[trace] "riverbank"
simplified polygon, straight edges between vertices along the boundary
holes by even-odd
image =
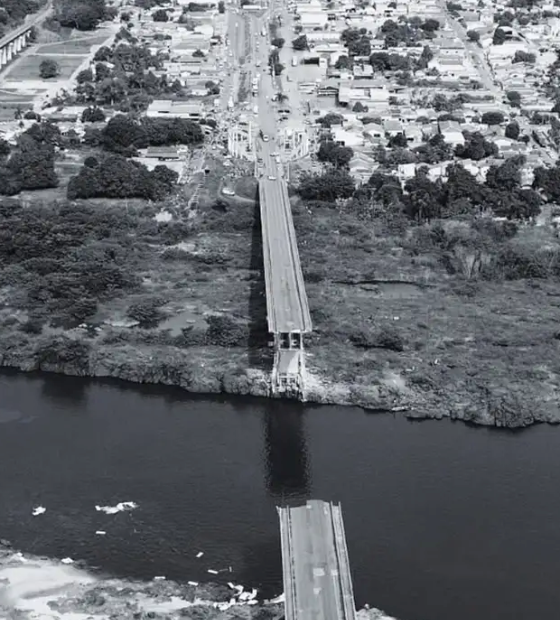
[[[0,541],[0,613],[7,614],[7,618],[18,618],[22,620],[107,620],[117,617],[121,620],[156,618],[160,620],[175,620],[179,618],[190,618],[194,620],[232,619],[255,620],[280,620],[284,614],[284,606],[282,600],[258,601],[255,597],[248,601],[235,588],[218,584],[180,583],[166,580],[163,576],[147,582],[111,578],[92,573],[83,565],[67,557],[62,561],[25,555],[10,548],[9,543]],[[358,620],[394,620],[378,610],[369,608],[358,612]]]
[[[62,334],[46,336],[29,336],[16,331],[8,335],[0,335],[0,366],[27,372],[40,371],[79,377],[112,378],[136,383],[157,384],[180,387],[191,393],[246,395],[265,397],[270,396],[269,375],[266,369],[251,367],[251,352],[214,346],[200,346],[187,349],[162,345],[142,346],[123,343],[104,344],[102,335],[91,334],[85,329],[75,329]],[[412,419],[452,419],[480,425],[507,428],[521,428],[538,422],[559,423],[560,413],[553,402],[542,399],[529,404],[511,400],[507,395],[491,394],[462,387],[459,383],[450,385],[448,393],[421,394],[409,387],[401,375],[387,370],[382,372],[377,382],[369,384],[329,381],[314,374],[309,374],[305,398],[307,402],[320,404],[356,406],[378,413],[394,412]]]
[[[365,227],[353,216],[331,207],[302,204],[295,199],[293,209],[314,330],[305,340],[307,372],[305,400],[312,403],[360,406],[371,411],[396,412],[413,419],[452,419],[485,426],[520,428],[539,422],[560,423],[559,298],[557,276],[538,271],[540,257],[535,249],[557,243],[545,228],[520,228],[513,240],[491,223],[480,233],[481,223],[456,223],[455,232],[434,226],[412,228],[401,235]],[[0,240],[0,366],[86,377],[108,377],[135,382],[177,386],[194,393],[268,396],[271,349],[267,346],[265,293],[258,207],[247,200],[236,204],[208,199],[187,214],[180,203],[165,206],[130,202],[124,212],[119,201],[91,201],[61,205],[5,203],[0,211],[0,229],[7,232]],[[471,255],[440,248],[472,234],[489,252],[474,259],[492,264],[498,251],[514,264],[529,256],[535,277],[466,277],[460,270],[450,275],[447,264],[470,265]]]

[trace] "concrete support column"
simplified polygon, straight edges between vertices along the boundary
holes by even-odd
[[[14,48],[15,54],[19,53],[21,50],[21,37],[17,37],[14,42]]]
[[[7,63],[7,56],[6,49],[4,46],[0,51],[0,68],[4,67]]]
[[[13,55],[13,43],[10,42],[7,47],[7,60],[9,63],[12,59]]]

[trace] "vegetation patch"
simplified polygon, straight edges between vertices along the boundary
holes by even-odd
[[[41,63],[45,60],[45,56],[37,55],[27,55],[21,59],[15,71],[8,73],[4,79],[6,83],[23,81],[28,80],[41,80]],[[76,56],[72,57],[68,56],[67,57],[59,56],[55,61],[58,66],[58,70],[57,79],[67,80],[83,61],[83,57]]]

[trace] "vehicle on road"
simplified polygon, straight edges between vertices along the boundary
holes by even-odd
[[[269,175],[268,178],[268,180],[275,181],[276,179],[276,177],[271,175]]]
[[[264,142],[268,142],[269,140],[269,136],[265,134],[263,134],[262,138]]]
[[[235,195],[235,191],[230,188],[225,187],[222,191],[223,194],[229,196],[233,196]]]

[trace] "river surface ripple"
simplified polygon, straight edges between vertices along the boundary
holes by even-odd
[[[0,373],[0,538],[8,539],[21,551],[58,558],[72,557],[113,575],[144,578],[164,575],[171,579],[230,581],[260,588],[262,596],[273,596],[283,591],[278,521],[274,506],[287,502],[298,504],[311,497],[342,502],[357,606],[368,603],[404,620],[558,620],[560,603],[560,428],[542,426],[515,433],[476,428],[449,422],[411,422],[384,414],[368,414],[353,408],[311,406],[254,399],[194,397],[175,389],[45,375],[4,372]],[[135,501],[138,509],[109,516],[95,510],[95,505],[113,505],[122,501]],[[45,514],[34,518],[30,513],[37,504],[47,507]],[[214,578],[207,569],[227,570]]]

